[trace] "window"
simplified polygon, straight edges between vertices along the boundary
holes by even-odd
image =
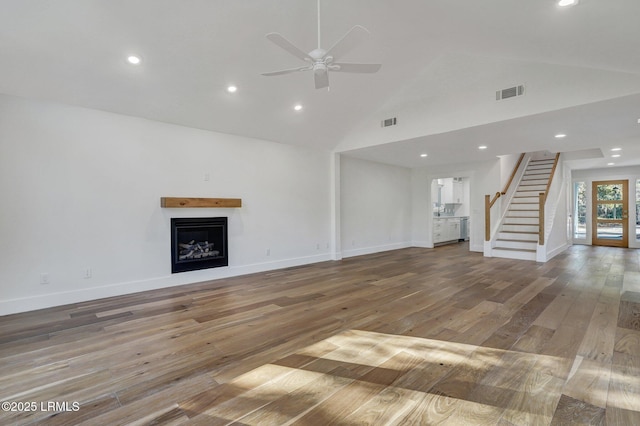
[[[574,187],[574,239],[586,239],[586,214],[587,210],[586,201],[586,186],[585,182],[574,182]]]

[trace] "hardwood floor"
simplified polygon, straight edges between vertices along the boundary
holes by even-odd
[[[223,280],[94,301],[0,318],[0,400],[14,402],[23,411],[0,411],[0,424],[93,425],[139,424],[250,425],[406,424],[501,425],[640,425],[640,250],[576,246],[545,264],[483,257],[462,244],[430,249],[412,248]]]

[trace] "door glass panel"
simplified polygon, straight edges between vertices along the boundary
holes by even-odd
[[[620,223],[612,222],[597,222],[597,239],[618,240],[622,240],[623,236],[622,226]]]
[[[579,239],[586,239],[586,216],[587,212],[586,207],[586,186],[585,182],[576,182],[574,185],[575,214],[574,229],[574,238]],[[639,184],[640,186],[640,179]]]
[[[604,200],[606,201],[611,200],[622,200],[623,193],[620,185],[614,184],[608,184],[604,185],[597,185],[597,200]]]
[[[622,219],[623,209],[623,204],[606,203],[602,203],[597,205],[597,219],[613,219],[618,220]]]
[[[636,182],[636,213],[635,217],[636,229],[636,240],[640,240],[640,180],[639,178]]]

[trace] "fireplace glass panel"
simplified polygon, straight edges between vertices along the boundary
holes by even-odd
[[[171,218],[172,234],[171,248],[172,252],[172,273],[224,266],[228,266],[227,245],[227,218]]]

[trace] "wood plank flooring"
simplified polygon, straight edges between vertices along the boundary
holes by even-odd
[[[337,424],[406,425],[640,425],[640,250],[575,245],[546,264],[489,257],[469,252],[467,243],[430,249],[414,248],[88,302],[0,318],[0,401],[30,404],[31,411],[0,411],[0,424],[81,425],[169,424],[174,425],[322,425]]]

